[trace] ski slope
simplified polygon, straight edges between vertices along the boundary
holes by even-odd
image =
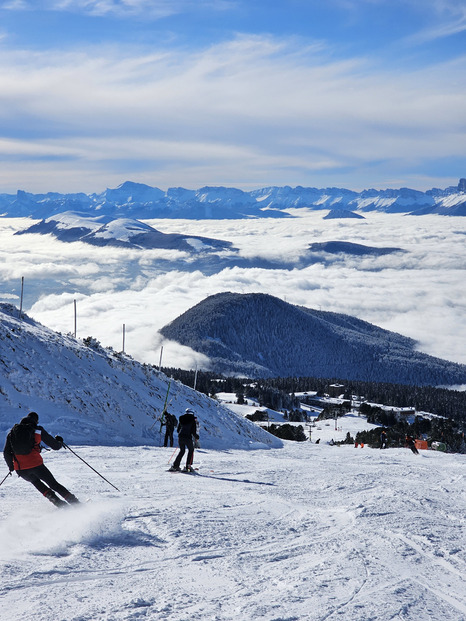
[[[202,449],[195,453],[198,475],[166,472],[172,448],[75,446],[71,447],[122,491],[118,493],[67,450],[43,455],[53,474],[87,504],[58,510],[41,497],[33,487],[13,475],[0,488],[1,621],[111,621],[148,620],[183,621],[190,619],[216,621],[263,619],[267,621],[390,621],[462,621],[466,620],[465,455],[422,452],[417,456],[405,449],[378,449],[330,446],[322,440],[320,444],[285,442],[284,449],[215,451]]]

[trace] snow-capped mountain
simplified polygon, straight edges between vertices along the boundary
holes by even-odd
[[[194,410],[199,420],[201,441],[204,448],[245,448],[281,446],[281,442],[246,419],[235,414],[214,400],[169,378],[151,366],[140,364],[124,354],[103,348],[92,337],[81,342],[68,335],[64,336],[52,331],[24,315],[20,321],[18,308],[0,303],[0,432],[6,434],[13,424],[33,409],[40,414],[41,424],[64,436],[67,442],[94,445],[161,445],[160,418],[168,392],[169,411],[179,417],[188,406]]]
[[[413,385],[443,385],[466,384],[466,366],[437,358],[416,351],[416,341],[348,315],[316,310],[290,304],[268,294],[237,294],[228,292],[210,296],[161,329],[161,333],[168,339],[178,342],[208,356],[218,372],[243,374],[248,377],[278,377],[307,376],[395,383]]]
[[[72,212],[65,212],[50,217],[16,233],[18,235],[30,233],[43,234],[51,234],[61,241],[80,241],[98,246],[112,246],[153,249],[172,249],[191,252],[209,252],[230,249],[233,245],[229,242],[215,239],[178,234],[165,234],[150,226],[137,220],[128,218],[121,218],[113,219],[109,216],[104,215],[92,217],[82,213]]]
[[[434,189],[424,192],[407,188],[382,190],[370,189],[359,192],[337,188],[272,187],[268,187],[247,192],[236,188],[206,186],[196,190],[181,188],[170,188],[166,191],[143,184],[127,181],[114,189],[107,189],[101,193],[87,194],[83,193],[65,194],[51,192],[46,194],[32,194],[19,190],[16,195],[0,194],[0,215],[12,217],[29,216],[38,219],[45,219],[64,211],[77,211],[92,215],[142,219],[159,218],[211,219],[291,217],[287,210],[305,208],[317,210],[400,213],[419,215],[434,213],[442,215],[466,215],[466,179],[460,179],[458,185],[443,189]]]

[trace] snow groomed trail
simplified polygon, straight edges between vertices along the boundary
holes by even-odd
[[[245,451],[196,451],[195,461],[200,473],[189,476],[165,471],[173,449],[148,447],[76,447],[77,452],[123,491],[119,495],[69,453],[46,453],[45,459],[52,472],[80,498],[92,500],[76,508],[57,510],[26,483],[10,476],[0,490],[0,560],[2,573],[0,618],[6,621],[189,620],[214,620],[325,621],[409,620],[462,621],[466,620],[465,487],[465,456],[426,452],[416,456],[406,449],[377,450],[288,442],[284,449]]]

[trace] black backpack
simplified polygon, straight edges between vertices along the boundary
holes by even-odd
[[[31,452],[35,444],[35,425],[24,423],[19,423],[14,425],[9,434],[10,447],[15,455],[26,455]]]

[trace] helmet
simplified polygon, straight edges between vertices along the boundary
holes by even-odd
[[[194,414],[193,410],[189,408],[188,407],[185,411],[186,414]]]
[[[33,411],[32,411],[28,413],[27,418],[31,420],[37,424],[39,419],[39,417],[37,413]]]

